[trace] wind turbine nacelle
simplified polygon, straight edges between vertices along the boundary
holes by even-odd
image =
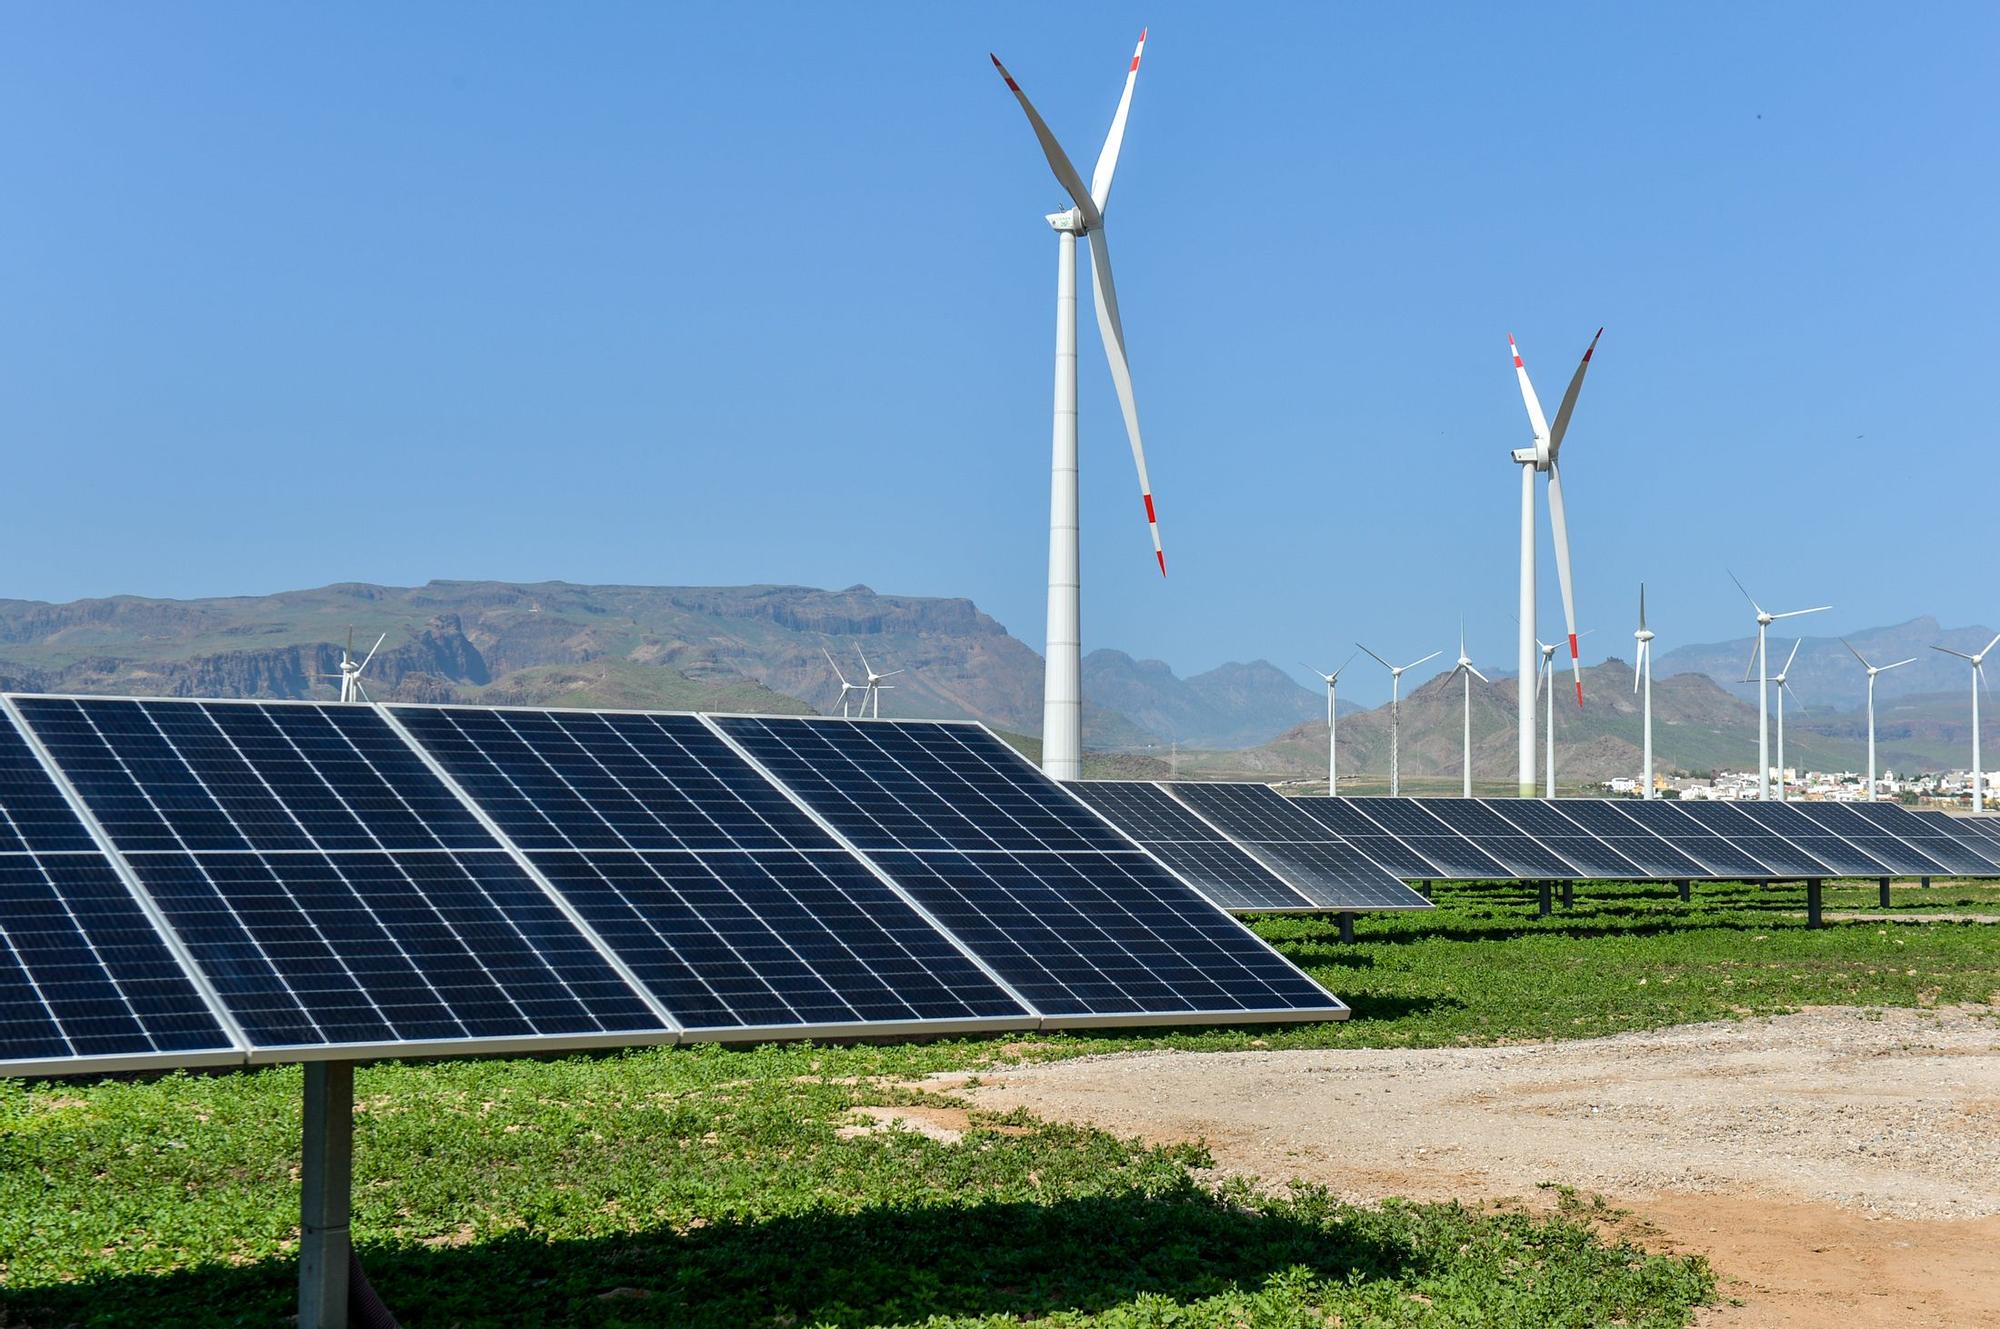
[[[1538,470],[1547,468],[1547,458],[1545,450],[1536,444],[1525,448],[1517,448],[1511,453],[1512,460],[1519,464],[1535,466]]]

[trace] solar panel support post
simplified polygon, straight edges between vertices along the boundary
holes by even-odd
[[[1562,908],[1569,911],[1574,908],[1575,901],[1574,888],[1574,882],[1566,880],[1562,886]]]
[[[1678,897],[1682,903],[1691,903],[1691,881],[1687,879],[1681,879],[1676,883],[1678,890]]]
[[[1878,899],[1880,908],[1885,909],[1890,908],[1890,878],[1881,878],[1878,883]]]
[[[1547,918],[1552,914],[1552,882],[1543,879],[1539,884],[1538,917]]]
[[[1921,877],[1921,886],[1925,889],[1930,889],[1933,880],[1928,876]]]
[[[302,1144],[299,1329],[348,1329],[353,1108],[353,1062],[316,1060],[305,1064],[304,1123]]]
[[[1807,883],[1807,906],[1808,928],[1817,929],[1823,927],[1822,906],[1822,881],[1818,879],[1810,879]]]
[[[1339,939],[1344,944],[1353,944],[1355,939],[1354,932],[1354,913],[1349,911],[1342,911],[1337,915],[1339,927]]]

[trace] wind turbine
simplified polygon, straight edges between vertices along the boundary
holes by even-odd
[[[881,681],[900,674],[906,671],[900,668],[882,673],[876,672],[857,644],[857,655],[861,658],[866,678],[865,684],[860,689],[863,693],[862,709],[868,718],[879,719],[879,695],[882,690],[893,690],[894,686]]]
[[[1869,663],[1845,638],[1841,640],[1867,671],[1868,778],[1867,801],[1877,801],[1876,762],[1876,732],[1874,706],[1875,686],[1877,675],[1914,662],[1914,657],[1878,667]]]
[[[1996,635],[1979,653],[1968,655],[1947,647],[1934,645],[1934,649],[1967,661],[1972,665],[1972,803],[1974,812],[1984,812],[1984,780],[1981,767],[1980,744],[1980,690],[1986,685],[1983,670],[1984,659],[2000,642],[2000,635]]]
[[[1403,673],[1441,655],[1441,651],[1435,651],[1420,659],[1403,666],[1395,666],[1363,645],[1356,643],[1358,649],[1367,654],[1390,671],[1392,678],[1392,740],[1391,763],[1391,796],[1400,796],[1399,762],[1399,720],[1400,678]]]
[[[1635,658],[1635,693],[1643,690],[1642,713],[1643,740],[1642,799],[1654,799],[1653,733],[1651,703],[1652,670],[1651,665],[1651,644],[1656,635],[1646,627],[1645,590],[1643,582],[1640,587],[1638,627],[1634,634],[1637,644]],[[1782,752],[1782,736],[1779,747]]]
[[[863,685],[851,683],[845,676],[827,648],[823,645],[822,650],[840,685],[839,702],[842,718],[850,718],[848,700],[850,693],[862,693],[863,705],[865,711],[867,690]]]
[[[1541,667],[1538,671],[1535,695],[1542,697],[1544,686],[1548,687],[1545,705],[1546,729],[1545,754],[1546,797],[1554,799],[1557,795],[1554,760],[1554,719],[1553,686],[1554,656],[1560,644],[1544,643],[1536,638],[1535,643],[1541,654]],[[1596,629],[1589,629],[1578,634],[1579,639],[1589,635]]]
[[[1794,694],[1789,679],[1789,670],[1802,644],[1802,638],[1795,641],[1784,667],[1771,679],[1777,690],[1776,767],[1778,772],[1777,791],[1777,801],[1785,801],[1787,796],[1785,746],[1785,718],[1788,696]]]
[[[1088,189],[1045,122],[997,56],[990,57],[1027,116],[1049,164],[1074,206],[1046,217],[1059,241],[1043,742],[1043,768],[1053,779],[1072,780],[1081,778],[1081,677],[1076,355],[1076,239],[1089,237],[1096,318],[1138,475],[1145,512],[1161,575],[1165,575],[1164,557],[1145,458],[1106,237],[1104,216],[1145,41],[1143,30],[1128,69],[1126,82]]]
[[[361,680],[361,675],[386,637],[386,632],[380,635],[377,642],[358,663],[352,658],[353,632],[350,627],[347,645],[343,648],[337,674],[316,674],[315,677],[331,680],[338,679],[340,683],[339,702],[369,701]]]
[[[1463,750],[1462,795],[1467,798],[1472,797],[1472,778],[1471,773],[1472,745],[1470,715],[1470,686],[1472,679],[1476,677],[1484,684],[1490,681],[1475,668],[1466,651],[1463,622],[1461,618],[1460,649],[1452,674],[1463,675]]]
[[[1301,665],[1323,679],[1327,687],[1327,715],[1329,730],[1329,796],[1337,796],[1337,727],[1336,694],[1338,678],[1352,660],[1351,654],[1347,661],[1331,674],[1323,673],[1307,665]]]
[[[1518,677],[1524,679],[1535,669],[1536,557],[1534,475],[1546,471],[1551,526],[1578,703],[1582,707],[1580,664],[1565,511],[1557,458],[1601,331],[1601,327],[1585,352],[1562,399],[1553,427],[1548,423],[1512,335],[1508,338],[1518,382],[1533,432],[1532,445],[1514,450],[1511,458],[1521,467],[1521,497]],[[1518,720],[1518,791],[1521,797],[1534,796],[1535,744],[1532,701],[1521,690]]]
[[[1754,656],[1759,684],[1759,800],[1769,800],[1769,755],[1768,674],[1767,666],[1766,633],[1770,624],[1780,619],[1827,611],[1832,606],[1822,606],[1776,614],[1770,613],[1757,603],[1734,573],[1730,571],[1731,578],[1751,604],[1756,615],[1757,637]]]

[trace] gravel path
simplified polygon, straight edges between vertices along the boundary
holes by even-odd
[[[1932,1011],[1826,1010],[1564,1043],[1440,1050],[1118,1054],[989,1072],[968,1096],[981,1108],[1016,1108],[1156,1140],[1206,1140],[1220,1172],[1317,1181],[1358,1202],[1397,1194],[1421,1198],[1531,1197],[1544,1181],[1608,1195],[1631,1210],[1652,1245],[1704,1250],[1748,1304],[1712,1315],[1714,1325],[2000,1325],[2000,1022],[1991,1008]]]

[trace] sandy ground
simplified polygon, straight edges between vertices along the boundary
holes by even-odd
[[[2000,1022],[1987,1010],[1817,1012],[1558,1044],[1449,1050],[1127,1054],[1008,1069],[966,1090],[963,1076],[939,1076],[929,1084],[991,1109],[1027,1108],[1043,1118],[1080,1121],[1157,1141],[1205,1140],[1221,1173],[1316,1181],[1357,1202],[1397,1196],[1548,1203],[1545,1181],[1603,1195],[1629,1214],[1620,1227],[1651,1249],[1704,1252],[1720,1273],[1727,1304],[1703,1315],[1711,1329],[2000,1326]],[[951,1135],[964,1117],[925,1109],[881,1110],[911,1127]]]

